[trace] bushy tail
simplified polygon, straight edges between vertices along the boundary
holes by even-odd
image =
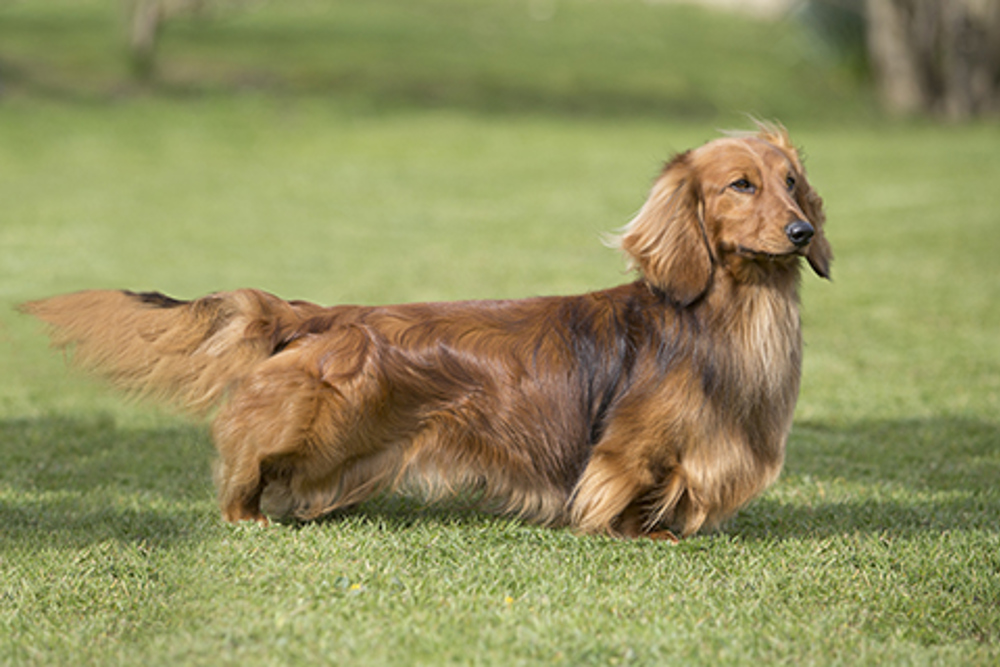
[[[190,413],[202,415],[222,400],[228,387],[279,348],[298,324],[321,308],[301,302],[289,303],[257,289],[213,294],[190,302],[175,300],[158,293],[134,293],[126,291],[85,291],[23,304],[22,310],[50,324],[53,346],[73,349],[75,364],[110,379],[113,384],[129,393],[164,400]]]

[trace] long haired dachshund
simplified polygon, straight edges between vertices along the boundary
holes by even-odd
[[[266,516],[307,520],[354,505],[384,490],[417,489],[434,498],[472,488],[493,510],[514,513],[545,525],[568,525],[581,532],[671,538],[716,525],[766,488],[779,474],[800,386],[801,341],[797,291],[802,257],[820,277],[828,278],[832,252],[823,232],[824,210],[783,127],[761,124],[757,133],[724,137],[674,157],[665,167],[642,208],[616,240],[640,275],[636,282],[584,295],[510,300],[326,308],[246,288],[182,302],[153,292],[87,291],[24,304],[23,309],[51,325],[54,346],[75,348],[75,361],[130,392],[167,400],[197,415],[219,406],[213,424],[219,501],[225,520],[267,522]]]

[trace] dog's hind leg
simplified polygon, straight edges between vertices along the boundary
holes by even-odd
[[[251,465],[235,470],[221,459],[216,462],[214,474],[218,491],[219,501],[223,516],[228,522],[252,521],[267,525],[268,520],[261,510],[260,501],[266,484],[256,468]]]
[[[296,368],[272,368],[256,371],[235,389],[230,399],[213,422],[213,437],[220,457],[214,470],[219,502],[224,518],[229,521],[254,520],[266,523],[260,504],[265,487],[298,459],[318,446],[314,432],[322,411],[323,389],[318,379]]]
[[[230,522],[248,519],[266,521],[260,505],[265,498],[269,511],[286,518],[311,519],[337,508],[353,504],[385,488],[397,472],[404,445],[392,435],[385,387],[373,373],[368,372],[369,348],[367,335],[360,328],[346,327],[314,344],[306,342],[272,357],[231,390],[230,398],[213,423],[213,434],[220,457],[216,477],[222,514]]]

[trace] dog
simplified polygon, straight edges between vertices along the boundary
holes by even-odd
[[[49,324],[54,347],[73,347],[75,361],[129,392],[164,400],[198,416],[214,410],[215,476],[222,514],[227,521],[312,520],[389,490],[420,490],[429,500],[472,489],[490,510],[514,514],[546,526],[568,526],[583,534],[679,539],[716,526],[772,483],[780,472],[799,390],[802,350],[797,294],[803,257],[819,277],[829,278],[832,252],[824,233],[823,201],[810,185],[798,153],[783,126],[761,123],[752,133],[726,135],[669,160],[637,215],[614,238],[638,274],[633,283],[582,295],[487,301],[328,307],[281,299],[263,291],[242,289],[183,302],[154,292],[86,291],[23,304],[22,309]]]

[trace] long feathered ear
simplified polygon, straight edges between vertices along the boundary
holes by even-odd
[[[815,233],[806,252],[806,258],[816,274],[825,279],[830,279],[830,265],[833,259],[833,252],[824,232],[825,216],[822,199],[806,181],[799,197],[800,206],[815,229]]]
[[[649,283],[662,291],[674,302],[682,306],[688,306],[702,296],[708,289],[713,269],[712,257],[699,216],[699,204],[698,189],[689,160],[689,153],[681,153],[668,164],[655,184],[649,197],[637,215],[624,229],[619,241],[620,248],[629,256],[631,265],[638,268]]]

